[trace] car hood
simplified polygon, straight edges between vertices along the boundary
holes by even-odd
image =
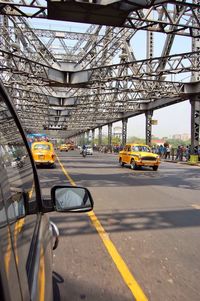
[[[137,155],[143,157],[152,157],[156,158],[159,156],[157,154],[146,152],[131,152],[131,154]]]

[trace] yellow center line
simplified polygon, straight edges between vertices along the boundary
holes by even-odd
[[[71,184],[72,186],[76,186],[76,185],[72,178],[71,178],[66,170],[60,160],[57,154],[56,155],[57,159],[60,165],[63,172]]]
[[[136,301],[148,301],[147,297],[146,297],[141,288],[130,271],[128,267],[119,253],[111,240],[93,211],[92,211],[88,213],[88,215],[93,225],[100,236],[107,250],[116,266],[124,281],[132,293]],[[70,182],[72,186],[76,186],[76,185],[72,178],[71,178],[61,162],[57,155],[56,154],[59,163],[63,172],[66,176],[67,178]]]

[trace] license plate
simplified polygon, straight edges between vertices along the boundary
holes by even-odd
[[[40,155],[38,156],[40,160],[41,158],[43,160],[44,159],[44,155]]]

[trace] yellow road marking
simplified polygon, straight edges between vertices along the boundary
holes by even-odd
[[[60,165],[63,172],[71,184],[72,186],[76,186],[76,185],[72,178],[71,178],[66,170],[60,160],[58,156],[57,157],[57,153],[56,155],[57,159]]]
[[[93,211],[92,211],[88,213],[88,215],[93,225],[100,236],[107,250],[115,264],[123,279],[126,284],[132,293],[136,300],[137,301],[148,301],[147,297],[145,295],[137,282],[124,261],[106,232],[105,231],[103,227]],[[58,161],[63,171],[67,178],[70,182],[72,186],[76,186],[76,185],[72,178],[71,178],[66,170],[57,155],[57,157]]]

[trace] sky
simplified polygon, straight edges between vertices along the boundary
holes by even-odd
[[[154,111],[152,118],[158,121],[158,124],[152,126],[152,135],[160,138],[165,137],[169,138],[176,134],[190,134],[191,128],[191,107],[189,101],[185,101],[178,104],[173,105]],[[138,116],[134,117],[128,119],[127,132],[128,137],[135,136],[141,138],[145,138],[145,115],[143,114]],[[122,126],[122,122],[118,122],[113,124],[113,130],[117,126]],[[105,127],[102,132],[106,133],[107,129]]]

